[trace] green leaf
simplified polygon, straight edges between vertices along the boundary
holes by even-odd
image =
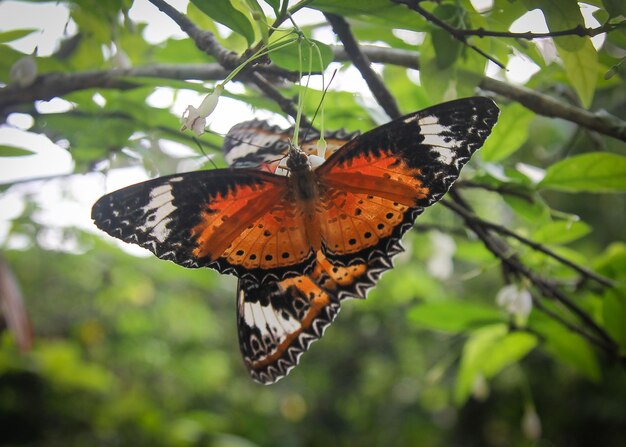
[[[565,244],[581,238],[592,232],[590,226],[580,221],[558,221],[545,224],[542,225],[538,230],[534,232],[532,239],[536,242],[540,243],[555,244]]]
[[[431,33],[432,43],[434,48],[438,69],[444,69],[448,68],[454,64],[461,52],[463,46],[461,42],[452,37],[450,33],[440,28],[436,28]],[[433,11],[433,15],[455,27],[459,26],[461,21],[460,19],[462,9],[456,5],[448,4],[439,4]]]
[[[607,290],[604,296],[603,311],[604,325],[609,333],[621,347],[622,354],[626,354],[626,287],[621,287]]]
[[[409,320],[419,327],[438,331],[455,333],[475,328],[496,322],[500,322],[504,319],[502,313],[495,308],[468,302],[447,301],[449,302],[442,302],[422,304],[415,307],[409,312],[408,316]]]
[[[341,16],[355,18],[388,26],[392,23],[394,28],[403,28],[418,31],[430,31],[433,29],[423,20],[421,20],[413,14],[407,11],[405,6],[392,3],[387,0],[316,0],[307,5],[310,8],[319,10],[325,12],[333,13]]]
[[[20,147],[9,145],[0,145],[0,157],[18,157],[32,155],[35,153],[33,151]]]
[[[265,0],[265,3],[269,4],[272,8],[276,16],[278,16],[280,12],[281,0]],[[288,0],[283,0],[286,1]]]
[[[554,38],[557,50],[565,68],[565,72],[585,107],[589,107],[593,98],[598,76],[598,55],[588,36],[565,36]],[[577,0],[562,0],[557,2],[538,2],[545,17],[549,29],[554,32],[572,28],[579,25],[586,26]],[[528,1],[524,3],[538,3]]]
[[[494,376],[507,366],[521,359],[537,345],[537,339],[532,334],[517,332],[509,333],[506,324],[497,324],[482,328],[474,332],[464,345],[461,361],[454,392],[454,398],[457,405],[463,404],[469,396],[478,377],[482,376],[488,379]]]
[[[253,44],[255,39],[255,35],[253,26],[247,16],[233,6],[229,0],[191,0],[191,2],[207,15],[216,21],[226,26],[235,32],[245,37],[249,45]]]
[[[502,108],[498,120],[491,133],[480,152],[481,156],[484,161],[494,162],[502,160],[516,151],[522,146],[528,137],[529,127],[535,115],[535,113],[517,103]]]
[[[599,257],[594,260],[593,267],[600,273],[611,278],[620,280],[622,279],[626,279],[626,244],[619,242],[614,242],[608,246],[606,250]]]
[[[309,45],[304,40],[300,45],[300,53],[298,49],[298,41],[270,53],[271,60],[277,65],[283,68],[296,71],[302,68],[303,72],[308,72],[310,66],[313,72],[323,71],[333,60],[334,56],[332,50],[329,46],[318,41],[312,40],[320,50],[319,54],[313,45]],[[302,61],[300,66],[300,56]],[[319,56],[321,53],[321,61]]]
[[[541,198],[538,194],[532,194],[532,202],[520,197],[506,194],[502,196],[507,205],[519,216],[529,222],[536,224],[548,220],[550,215],[550,208]]]
[[[421,47],[420,58],[420,81],[430,99],[434,103],[457,97],[455,70],[451,69],[447,70],[442,70],[438,68],[432,35],[427,35]]]
[[[601,376],[600,367],[593,351],[589,344],[585,339],[563,327],[555,321],[539,313],[532,313],[529,321],[529,325],[545,338],[542,346],[545,350],[564,363],[575,369],[589,379],[597,382]]]
[[[34,32],[38,31],[38,29],[17,29],[1,32],[0,33],[0,43],[11,42],[18,39],[22,38]]]
[[[621,192],[626,191],[626,157],[611,153],[588,153],[565,159],[549,167],[544,178],[537,186],[548,189],[553,189],[571,192]]]
[[[583,46],[579,49],[575,51],[568,51],[559,46],[557,41],[557,49],[564,65],[565,70],[583,105],[586,107],[590,106],[593,98],[597,82],[599,66],[597,58],[597,53],[589,37],[579,37],[583,42]]]

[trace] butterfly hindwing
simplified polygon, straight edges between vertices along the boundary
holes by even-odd
[[[233,168],[257,168],[265,164],[277,164],[279,160],[287,155],[290,139],[293,133],[293,129],[282,129],[277,126],[271,126],[264,121],[253,120],[236,124],[227,134],[222,148],[226,162]],[[327,158],[349,141],[360,134],[359,132],[349,132],[342,129],[336,131],[325,133],[326,146],[325,157]],[[317,154],[317,143],[321,134],[317,131],[303,128],[299,130],[299,148],[309,155]]]
[[[260,285],[243,280],[239,282],[238,299],[238,330],[240,346],[245,364],[254,380],[264,384],[274,383],[289,373],[291,369],[297,365],[301,356],[313,342],[319,339],[338,313],[341,301],[347,298],[365,298],[367,291],[374,286],[381,274],[392,266],[390,254],[371,251],[369,259],[356,262],[344,267],[331,264],[319,250],[315,266],[309,273],[279,281]]]
[[[237,311],[239,342],[245,364],[254,380],[264,384],[271,384],[283,377],[298,363],[300,357],[309,347],[311,343],[319,339],[336,316],[340,308],[337,298],[322,288],[306,274],[280,281],[267,283],[261,285],[244,280],[239,282]]]
[[[170,260],[186,267],[211,267],[223,273],[230,273],[258,282],[299,274],[311,266],[315,257],[308,244],[303,232],[303,218],[286,193],[286,178],[261,171],[223,169],[166,176],[128,187],[104,196],[92,208],[92,217],[99,228],[124,241],[147,248],[161,258]]]

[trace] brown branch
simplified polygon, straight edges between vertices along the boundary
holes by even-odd
[[[626,122],[605,112],[593,112],[564,102],[545,94],[520,86],[513,85],[487,77],[481,77],[479,87],[484,90],[493,92],[515,101],[538,114],[545,116],[565,119],[586,128],[626,142]],[[418,54],[412,51],[371,46],[361,46],[361,50],[371,61],[391,64],[419,70],[419,61]],[[350,60],[342,46],[333,46],[336,61]],[[479,76],[474,73],[463,72],[469,76]]]
[[[216,58],[221,65],[228,70],[232,70],[244,62],[237,54],[222,47],[211,32],[199,29],[196,25],[183,14],[163,0],[148,0],[178,24],[183,31],[187,33],[194,42],[197,48],[206,53]],[[280,92],[271,86],[265,78],[257,73],[248,74],[244,69],[240,77],[254,84],[265,93],[271,92],[270,98],[276,101],[284,112],[296,119],[296,106],[292,101],[282,96]],[[308,125],[308,121],[302,117],[300,122]]]
[[[386,87],[383,81],[371,67],[371,63],[365,54],[360,50],[359,45],[355,39],[346,20],[336,14],[325,13],[325,15],[335,33],[344,44],[344,48],[354,65],[360,72],[367,85],[379,104],[385,111],[389,117],[393,119],[402,116],[394,98]]]
[[[73,73],[49,73],[38,76],[32,85],[23,87],[15,83],[0,89],[0,110],[4,110],[9,106],[21,103],[27,103],[39,100],[47,100],[76,91],[94,88],[117,89],[123,90],[135,88],[141,86],[141,81],[134,81],[130,78],[153,77],[183,80],[190,79],[217,80],[223,78],[229,73],[218,64],[159,65],[145,66],[136,68],[89,71]]]
[[[453,27],[444,21],[440,19],[423,8],[419,4],[421,0],[391,0],[395,3],[403,4],[414,10],[428,21],[449,33],[454,38],[468,47],[497,65],[501,68],[506,69],[504,65],[496,59],[477,47],[469,43],[465,34],[459,29]]]
[[[267,96],[276,102],[283,111],[295,119],[297,115],[297,109],[294,102],[286,98],[276,89],[259,73],[251,73],[249,76],[259,89]],[[300,118],[300,126],[314,129],[310,123],[303,114]]]
[[[475,29],[466,29],[453,27],[422,8],[419,4],[421,0],[393,0],[397,3],[402,3],[415,10],[428,20],[447,31],[459,40],[472,36],[476,36],[481,38],[488,37],[510,38],[530,40],[544,38],[550,38],[566,36],[593,37],[602,34],[610,32],[620,27],[623,23],[612,23],[608,22],[596,28],[587,28],[580,24],[574,27],[567,29],[542,33],[530,32],[524,32],[520,33],[505,31],[496,31],[486,30],[482,27]]]
[[[486,30],[482,28],[474,29],[456,29],[465,36],[492,37],[509,38],[530,40],[542,38],[551,38],[565,36],[593,37],[601,34],[610,32],[618,28],[621,24],[612,24],[608,22],[596,28],[587,28],[582,25],[578,25],[572,28],[563,30],[542,33],[528,32],[520,33]]]
[[[455,187],[460,188],[472,188],[483,189],[487,191],[496,192],[502,195],[507,195],[517,197],[529,203],[533,203],[534,202],[533,198],[529,194],[524,192],[513,186],[508,185],[504,184],[502,185],[494,186],[487,184],[474,182],[469,180],[460,180],[455,183]]]
[[[173,20],[194,42],[197,48],[207,54],[212,56],[225,68],[229,70],[236,68],[239,64],[239,58],[237,54],[222,47],[211,32],[200,29],[190,20],[183,14],[164,0],[148,0],[155,6]]]
[[[442,203],[463,218],[466,223],[491,252],[516,274],[526,277],[544,296],[554,299],[565,307],[598,336],[597,338],[583,332],[588,340],[600,347],[613,357],[617,354],[617,345],[609,335],[588,315],[573,302],[570,298],[544,278],[538,275],[520,261],[518,257],[511,251],[509,246],[502,240],[496,237],[478,221],[471,209],[457,193],[451,190],[450,195],[455,199],[457,203],[444,200]]]
[[[484,228],[492,230],[498,233],[515,239],[534,250],[541,252],[574,270],[584,277],[595,281],[605,287],[614,287],[615,285],[612,280],[601,275],[568,259],[561,256],[542,244],[533,241],[501,225],[484,220],[474,214],[467,213],[463,216],[466,221],[469,220]],[[446,203],[446,206],[461,214],[462,210],[456,209],[457,205],[453,203]]]

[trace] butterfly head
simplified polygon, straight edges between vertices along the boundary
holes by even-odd
[[[291,173],[298,172],[309,171],[312,169],[311,165],[309,161],[309,156],[299,148],[294,147],[290,148],[288,157],[286,162],[287,168]]]

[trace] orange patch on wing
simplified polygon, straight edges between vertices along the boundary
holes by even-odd
[[[239,231],[237,235],[233,235],[230,245],[225,249],[222,255],[230,263],[244,266],[249,269],[255,268],[270,269],[297,264],[307,259],[310,255],[312,250],[310,242],[306,232],[306,215],[303,209],[293,201],[286,197],[269,207],[264,214]],[[251,207],[257,207],[254,203]]]
[[[328,184],[337,188],[342,188],[352,191],[383,197],[411,206],[418,200],[426,197],[430,192],[428,187],[424,186],[420,179],[421,169],[411,168],[403,161],[393,154],[386,154],[381,157],[364,156],[354,157],[340,163],[333,164],[328,168],[321,167],[318,171],[321,178]]]
[[[329,280],[322,284],[323,287],[329,290],[337,290],[338,286],[344,287],[352,285],[358,281],[367,271],[367,264],[355,264],[347,267],[339,266],[335,266],[331,264],[321,251],[317,251],[317,264],[312,276],[317,280],[325,273],[329,276]]]
[[[284,189],[275,184],[268,183],[263,185],[240,185],[224,194],[218,194],[215,198],[209,199],[206,209],[202,211],[201,220],[191,231],[196,243],[196,247],[193,251],[194,256],[201,258],[208,257],[213,260],[221,256],[231,243],[243,230],[270,210],[272,205],[284,194]]]
[[[258,369],[273,363],[280,359],[301,333],[311,327],[312,323],[320,314],[323,309],[330,304],[331,300],[327,293],[325,292],[307,276],[301,276],[296,278],[292,278],[282,281],[280,284],[282,288],[296,287],[307,297],[314,296],[310,301],[310,307],[307,313],[300,323],[300,328],[289,334],[285,338],[275,349],[273,353],[256,362],[250,361],[246,361],[252,369]]]
[[[404,213],[408,210],[409,206],[399,202],[385,198],[366,194],[354,193],[339,189],[327,188],[326,195],[322,198],[318,213],[318,219],[320,223],[322,238],[327,251],[337,254],[348,254],[357,252],[375,245],[383,238],[389,237],[396,226],[401,224],[404,218]]]

